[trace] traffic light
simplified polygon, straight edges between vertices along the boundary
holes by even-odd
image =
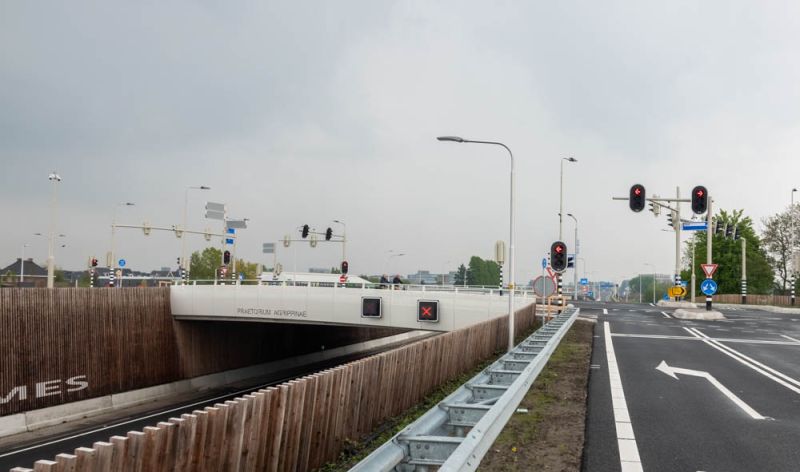
[[[332,228],[328,227],[325,233],[325,239],[326,241],[330,241],[333,235]]]
[[[739,240],[741,236],[741,232],[737,225],[734,229],[733,235],[733,239],[735,240]]]
[[[91,267],[97,267],[98,263],[98,262],[97,258],[93,257],[92,256],[91,263]]]
[[[309,226],[308,224],[304,224],[302,227],[301,234],[302,238],[304,239],[308,237],[309,233]]]
[[[343,261],[341,264],[341,272],[342,274],[346,274],[348,273],[349,265],[347,261]]]
[[[225,265],[229,264],[231,259],[231,255],[230,251],[226,250],[223,254],[223,261]]]
[[[726,238],[731,238],[733,234],[734,226],[729,224],[726,224],[725,235]]]
[[[639,212],[643,210],[645,206],[646,200],[645,189],[641,184],[636,184],[631,187],[629,197],[629,205],[631,210],[635,212]]]
[[[715,234],[719,236],[725,234],[725,224],[721,221],[716,221],[716,225]]]
[[[675,211],[671,211],[669,215],[667,215],[668,223],[668,225],[674,229],[676,224],[677,214]]]
[[[705,186],[695,186],[692,192],[691,206],[692,210],[696,214],[701,214],[706,212],[708,207],[708,192]]]
[[[564,271],[567,267],[567,249],[566,244],[560,241],[556,241],[551,246],[550,257],[551,265],[554,270],[558,272]]]

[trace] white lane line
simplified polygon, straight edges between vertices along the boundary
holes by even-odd
[[[701,338],[703,342],[736,360],[742,364],[769,378],[779,384],[799,394],[800,394],[800,382],[745,355],[710,338],[695,328],[683,328],[692,334]]]
[[[740,338],[709,338],[710,340],[719,342],[732,343],[755,344],[777,345],[784,346],[796,346],[798,342],[790,341],[748,339]],[[663,335],[649,334],[621,333],[613,333],[612,337],[626,337],[635,338],[658,339],[676,340],[697,341],[701,341],[704,339],[694,336]]]
[[[610,314],[608,313],[608,309],[603,308],[605,309],[603,309],[603,314],[606,315]]]
[[[780,336],[784,337],[785,338],[795,342],[800,343],[800,339],[795,338],[785,335],[781,334]]]
[[[663,311],[661,313],[664,317],[669,318],[673,318],[670,315]]]
[[[652,303],[651,303],[648,305],[655,307],[656,305]]]
[[[622,471],[642,472],[643,470],[625,398],[618,366],[612,341],[612,335],[609,322],[604,321],[605,344],[612,400],[618,444],[620,462]]]

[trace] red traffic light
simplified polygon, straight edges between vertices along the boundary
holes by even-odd
[[[645,206],[646,202],[645,188],[640,184],[635,184],[630,188],[629,197],[629,206],[631,210],[635,212],[639,212],[643,210]]]
[[[701,214],[706,212],[708,208],[708,192],[705,186],[695,186],[692,192],[692,198],[691,205],[692,211],[696,214]]]
[[[634,194],[637,196],[641,195],[641,188],[637,187],[634,190]]]
[[[556,245],[555,247],[555,251],[560,254],[563,253],[564,249],[565,248],[561,245]]]

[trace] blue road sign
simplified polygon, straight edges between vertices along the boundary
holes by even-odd
[[[124,267],[126,264],[126,260],[124,259],[119,259],[118,264],[119,267]]]
[[[545,269],[547,266],[547,259],[545,258],[543,258],[541,264],[542,265],[542,269]]]
[[[228,245],[233,245],[234,243],[234,239],[228,238],[226,238],[225,243]]]
[[[587,293],[588,297],[592,297],[593,299],[594,295],[594,292],[592,291],[590,291]]]
[[[686,287],[688,286],[688,282],[686,281],[681,281],[681,286]]]
[[[716,282],[712,279],[705,279],[700,286],[701,290],[705,295],[710,296],[714,295],[718,291],[718,286]]]
[[[707,231],[707,224],[706,220],[701,222],[686,222],[682,223],[682,230],[687,231]]]
[[[588,279],[586,278],[581,278],[579,283],[581,284],[579,285],[588,285]]]
[[[226,230],[228,234],[235,234],[235,229],[233,228],[227,228]]]
[[[668,295],[669,294],[664,294],[663,298],[662,299],[666,301],[669,301],[670,299]]]

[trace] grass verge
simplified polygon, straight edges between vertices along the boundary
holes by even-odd
[[[390,419],[373,432],[371,436],[361,441],[346,440],[346,445],[338,460],[327,464],[317,471],[322,472],[343,472],[347,471],[377,448],[440,402],[458,388],[498,359],[506,350],[496,351],[491,358],[480,364],[473,369],[442,385],[426,397],[424,401],[401,414]],[[536,323],[532,328],[515,336],[517,344],[531,335],[540,324],[538,317]]]

